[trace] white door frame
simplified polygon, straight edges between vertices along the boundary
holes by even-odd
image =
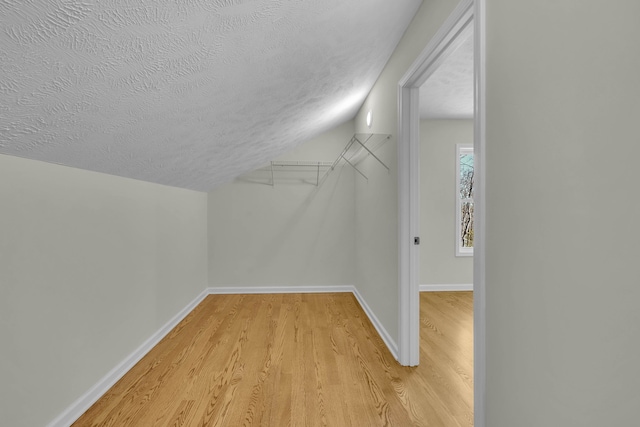
[[[420,339],[419,300],[419,246],[414,244],[414,237],[419,236],[420,200],[419,184],[420,180],[419,88],[447,57],[464,39],[465,32],[474,31],[475,112],[474,117],[474,171],[476,181],[474,199],[474,414],[476,427],[485,427],[485,408],[486,358],[485,339],[486,335],[485,302],[485,107],[485,0],[462,0],[399,82],[398,91],[398,207],[399,239],[398,243],[399,263],[399,331],[398,362],[406,366],[416,366],[419,362]]]

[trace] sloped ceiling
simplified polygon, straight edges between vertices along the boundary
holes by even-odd
[[[420,114],[422,119],[473,119],[474,111],[474,42],[473,33],[470,32],[465,41],[454,51],[450,53],[444,61],[420,88]]]
[[[416,0],[141,0],[0,0],[0,153],[45,161],[168,185],[206,191],[264,163],[316,135],[353,117],[383,68],[421,2]]]

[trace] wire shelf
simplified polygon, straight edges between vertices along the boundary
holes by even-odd
[[[371,156],[385,168],[389,171],[389,167],[373,152],[392,136],[387,134],[354,134],[336,159],[332,162],[320,161],[273,161],[265,167],[259,169],[253,172],[262,176],[261,181],[275,187],[277,174],[279,181],[283,180],[281,173],[289,173],[287,181],[309,183],[319,187],[331,172],[342,162],[346,163],[356,171],[359,175],[368,180],[367,176],[356,166],[364,159]]]

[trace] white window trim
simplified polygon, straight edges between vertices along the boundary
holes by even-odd
[[[473,199],[461,199],[459,194],[460,192],[460,155],[463,154],[474,153],[473,144],[456,144],[456,153],[455,160],[456,164],[455,209],[456,214],[455,225],[455,253],[456,257],[460,257],[473,256],[474,252],[474,248],[470,248],[461,246],[460,235],[461,231],[460,227],[461,219],[461,206],[463,202],[469,201],[473,202]]]

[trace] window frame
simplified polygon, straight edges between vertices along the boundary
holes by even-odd
[[[469,202],[474,204],[474,198],[462,199],[460,196],[461,167],[460,156],[466,154],[470,154],[474,155],[474,148],[473,144],[460,144],[456,144],[456,153],[455,160],[456,164],[455,207],[456,212],[455,219],[455,257],[464,257],[473,256],[475,248],[462,246],[461,238],[461,212],[462,204]],[[474,166],[475,164],[475,155],[474,157]]]

